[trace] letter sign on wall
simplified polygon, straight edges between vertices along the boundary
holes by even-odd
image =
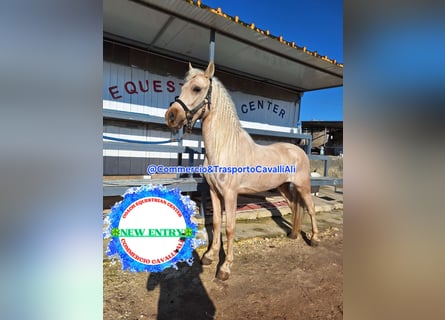
[[[143,70],[108,62],[104,62],[103,71],[103,99],[107,101],[118,102],[129,105],[128,111],[134,110],[130,105],[135,105],[163,109],[167,109],[176,96],[180,95],[181,87],[183,83],[183,79],[159,75]],[[273,99],[266,97],[248,94],[236,91],[229,91],[230,94],[235,104],[240,120],[267,124],[279,126],[294,127],[299,107],[298,103]],[[107,104],[107,108],[112,108],[113,104]]]

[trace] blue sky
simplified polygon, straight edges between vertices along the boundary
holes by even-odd
[[[326,55],[332,59],[343,62],[343,1],[337,0],[272,1],[236,0],[203,0],[202,3],[211,7],[222,8],[222,11],[232,16],[237,15],[243,22],[254,22],[260,29],[268,29],[274,35],[283,35],[284,40],[293,41],[299,46],[305,46],[311,51],[316,51],[321,55]],[[300,120],[343,120],[343,87],[305,93],[302,100]]]

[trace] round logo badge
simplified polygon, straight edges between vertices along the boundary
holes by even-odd
[[[174,266],[179,262],[186,261],[190,263],[194,246],[194,238],[197,232],[197,225],[190,220],[194,212],[195,204],[187,197],[181,195],[179,189],[168,189],[162,186],[148,185],[130,189],[124,194],[122,201],[113,206],[110,213],[105,219],[106,228],[104,233],[105,238],[111,237],[106,254],[111,257],[119,256],[123,270],[159,272],[168,267]]]

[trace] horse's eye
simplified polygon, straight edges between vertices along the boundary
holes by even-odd
[[[201,88],[199,87],[194,87],[193,90],[196,94],[197,93],[201,92]]]

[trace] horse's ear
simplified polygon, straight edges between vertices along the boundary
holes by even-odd
[[[189,71],[193,69],[191,62],[189,62]]]
[[[205,71],[204,75],[208,78],[209,78],[213,77],[215,69],[214,63],[212,59],[209,64],[206,70]]]

